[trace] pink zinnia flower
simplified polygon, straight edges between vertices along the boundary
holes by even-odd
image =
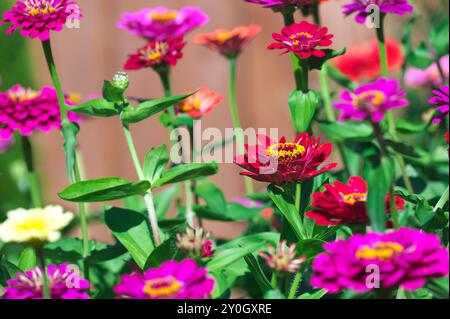
[[[18,131],[22,135],[27,136],[37,131],[48,132],[53,128],[60,128],[60,122],[61,120],[56,89],[49,87],[45,87],[38,91],[34,91],[28,88],[25,88],[19,85],[16,85],[4,93],[0,92],[0,138],[7,139],[11,137],[14,131]],[[69,120],[76,121],[80,119],[79,115],[69,112]],[[69,105],[71,104],[69,100],[65,101]]]
[[[362,85],[353,92],[346,90],[341,94],[341,102],[335,104],[334,107],[342,111],[340,118],[341,121],[351,119],[360,121],[369,118],[374,122],[379,122],[383,119],[386,112],[391,109],[409,106],[409,102],[406,98],[406,92],[402,89],[397,81],[385,78],[380,78],[375,82]]]
[[[85,292],[90,286],[89,281],[81,278],[67,264],[55,265],[46,266],[49,291],[52,299],[90,299],[89,295]],[[24,273],[19,273],[16,275],[16,279],[11,279],[7,281],[8,285],[4,288],[5,292],[3,299],[43,299],[43,293],[42,289],[43,285],[43,278],[42,269],[38,267]]]
[[[374,233],[363,235],[357,234],[346,240],[341,240],[323,245],[326,252],[317,256],[313,262],[313,274],[311,280],[313,286],[325,289],[330,293],[338,293],[345,289],[349,289],[359,292],[366,292],[374,289],[366,285],[367,277],[373,275],[373,267],[376,266],[380,275],[380,288],[394,288],[399,287],[409,291],[418,289],[424,286],[427,279],[443,277],[449,274],[449,255],[448,250],[440,245],[439,237],[433,234],[428,234],[418,230],[407,228],[402,228],[393,232],[384,234]]]
[[[441,86],[439,90],[435,90],[432,92],[436,95],[433,98],[429,99],[429,103],[436,105],[437,107],[436,109],[440,112],[441,112],[433,121],[434,124],[437,124],[441,122],[449,113],[449,86]]]
[[[137,36],[142,37],[148,40],[165,40],[171,38],[183,37],[189,32],[196,28],[206,24],[209,20],[208,15],[198,8],[187,6],[179,10],[173,10],[162,6],[155,8],[149,8],[143,9],[137,12],[127,13],[123,13],[120,20],[117,25],[118,28],[126,30],[131,34]]]
[[[448,80],[449,76],[449,55],[448,55],[441,58],[439,63],[444,73],[445,79],[443,79],[439,70],[437,63],[433,63],[432,65],[425,69],[420,69],[413,67],[408,68],[405,77],[405,81],[407,85],[412,87],[431,86],[439,86],[443,84],[445,80]]]
[[[12,24],[7,30],[7,34],[11,34],[16,30],[20,29],[20,34],[25,37],[34,38],[38,38],[42,41],[48,40],[50,36],[50,31],[61,31],[68,18],[76,12],[79,17],[80,13],[80,10],[76,3],[77,2],[66,0],[26,0],[24,1],[17,1],[15,6],[3,14],[3,20],[0,20],[0,25],[6,23]]]
[[[13,145],[14,141],[15,140],[11,137],[7,139],[2,139],[0,136],[0,154],[4,153],[5,152]]]
[[[191,228],[187,228],[185,233],[178,233],[176,237],[177,237],[177,246],[181,251],[185,252],[188,256],[196,259],[199,258],[208,258],[213,257],[214,253],[213,244],[211,240],[209,240],[210,234],[202,228]]]
[[[365,23],[368,16],[371,11],[372,10],[368,10],[368,7],[374,5],[378,6],[381,14],[393,13],[399,15],[409,14],[413,12],[414,8],[407,0],[352,0],[352,2],[348,4],[343,5],[344,10],[343,13],[346,17],[356,12],[355,20],[359,23]]]
[[[139,70],[143,68],[151,68],[155,69],[169,65],[174,67],[183,56],[182,50],[186,44],[183,40],[183,38],[176,38],[174,39],[169,39],[161,41],[153,41],[141,48],[134,54],[130,55],[124,66],[124,70]]]
[[[121,283],[114,288],[115,293],[121,297],[129,299],[208,299],[214,288],[214,280],[208,277],[207,268],[199,268],[193,259],[186,259],[180,262],[174,261],[166,261],[158,268],[151,269],[142,274],[136,273],[129,275],[123,275]]]
[[[197,92],[188,98],[174,106],[177,113],[187,114],[194,119],[199,119],[205,115],[210,112],[218,105],[223,101],[224,97],[218,93],[205,87],[201,87],[203,88],[199,88]]]
[[[328,33],[328,28],[313,24],[303,20],[301,23],[296,23],[283,28],[280,34],[274,33],[273,38],[279,42],[270,44],[268,49],[281,49],[286,51],[282,54],[291,52],[305,59],[312,56],[319,57],[324,57],[326,53],[320,49],[329,46],[333,43],[331,39],[335,36]]]
[[[299,270],[302,264],[306,261],[306,257],[297,257],[296,245],[293,243],[288,246],[286,240],[284,240],[278,244],[276,248],[270,245],[267,246],[268,252],[260,252],[259,254],[261,258],[265,261],[268,266],[276,272],[281,273],[297,273]]]

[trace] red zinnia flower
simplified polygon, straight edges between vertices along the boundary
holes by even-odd
[[[285,49],[285,54],[290,52],[294,53],[302,58],[308,58],[312,56],[319,57],[324,57],[325,53],[319,49],[323,47],[331,46],[334,35],[328,33],[328,28],[313,24],[303,20],[300,24],[295,23],[282,29],[281,34],[274,33],[273,38],[279,42],[270,44],[269,49]]]
[[[175,105],[175,111],[178,113],[182,113],[186,114],[195,119],[198,119],[210,112],[213,108],[220,104],[223,101],[224,97],[218,93],[205,87],[202,87],[194,94],[183,101]]]
[[[249,172],[242,172],[241,175],[248,176],[258,181],[281,184],[284,183],[294,183],[315,177],[337,166],[336,163],[326,165],[321,168],[318,167],[329,157],[332,147],[331,143],[320,144],[320,139],[313,136],[309,137],[308,133],[301,133],[296,136],[294,142],[286,142],[286,138],[282,137],[279,142],[273,141],[269,137],[262,135],[258,135],[259,144],[252,146],[246,145],[247,154],[235,157],[235,163]]]
[[[175,38],[162,41],[153,41],[138,50],[137,53],[130,55],[124,67],[125,70],[139,70],[143,68],[156,68],[167,65],[176,66],[177,63],[183,56],[182,50],[186,44],[183,40],[183,38]]]
[[[335,67],[342,73],[350,79],[357,82],[366,81],[372,81],[381,75],[380,58],[377,40],[369,42],[361,43],[347,50],[346,54],[338,57],[333,62]],[[405,59],[401,43],[393,40],[386,40],[389,69],[390,73],[393,73],[399,70],[402,66]]]
[[[367,195],[367,183],[360,177],[356,176],[349,179],[347,185],[337,181],[332,185],[328,184],[323,185],[327,189],[323,192],[317,192],[313,194],[312,211],[307,212],[306,216],[315,220],[318,225],[327,226],[345,224],[367,224],[369,219],[366,207]],[[405,208],[405,201],[396,195],[395,199],[397,211],[403,211]],[[386,208],[386,213],[390,213],[391,207],[390,201],[391,197],[388,193],[385,200]]]
[[[219,29],[211,33],[203,33],[198,35],[194,38],[193,42],[197,44],[203,45],[226,56],[235,55],[239,54],[243,49],[246,46],[260,33],[262,29],[260,26],[252,24],[248,26],[243,26],[237,27],[232,30]]]

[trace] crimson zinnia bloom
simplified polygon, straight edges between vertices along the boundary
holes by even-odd
[[[342,73],[350,79],[357,82],[366,81],[371,81],[380,76],[381,72],[379,50],[378,45],[378,41],[373,41],[361,43],[347,50],[346,54],[338,57],[333,60],[334,66]],[[393,40],[386,40],[388,59],[390,73],[397,72],[402,66],[405,60],[401,43]]]
[[[183,56],[182,50],[186,44],[183,40],[183,38],[176,38],[160,41],[152,41],[148,44],[138,50],[137,53],[130,55],[124,67],[125,70],[139,70],[145,68],[156,68],[169,65],[176,66],[177,63]]]
[[[281,49],[286,51],[282,54],[291,52],[303,58],[310,58],[311,56],[320,57],[324,57],[326,53],[320,49],[329,46],[333,43],[331,39],[335,36],[328,33],[328,28],[320,26],[316,24],[312,24],[306,21],[301,21],[303,22],[293,24],[282,29],[281,34],[275,33],[273,34],[273,38],[279,42],[269,45],[268,49]]]
[[[203,33],[198,35],[194,38],[193,42],[197,44],[203,45],[226,56],[234,56],[239,54],[243,49],[246,46],[260,33],[262,29],[260,26],[252,24],[248,26],[240,26],[231,30],[219,29],[211,33]]]
[[[0,20],[0,25],[7,23],[12,24],[5,33],[10,34],[19,29],[20,29],[20,35],[25,37],[34,38],[38,38],[42,41],[47,41],[50,36],[50,31],[61,31],[63,28],[67,20],[74,13],[75,9],[80,16],[80,12],[76,2],[65,0],[27,0],[25,1],[17,1],[15,6],[12,7],[10,11],[5,12],[3,16],[3,20]]]
[[[247,154],[242,155],[235,157],[235,163],[249,172],[242,172],[241,175],[248,176],[258,181],[281,184],[286,183],[297,183],[317,176],[336,167],[336,163],[329,164],[319,168],[330,155],[332,148],[332,143],[320,143],[320,139],[313,136],[310,137],[307,132],[298,134],[293,142],[287,142],[284,136],[277,142],[264,135],[258,135],[259,144],[252,146],[246,145]]]
[[[206,87],[202,87],[194,94],[189,97],[183,101],[175,105],[175,111],[178,113],[186,114],[195,119],[199,119],[210,112],[218,105],[223,101],[224,97],[218,93]]]
[[[347,185],[337,181],[333,185],[329,184],[324,185],[326,190],[322,192],[313,193],[312,210],[306,213],[308,217],[315,220],[318,225],[324,226],[328,226],[344,224],[367,224],[369,221],[366,205],[368,191],[366,182],[359,176],[349,178]],[[402,198],[395,196],[397,212],[404,210],[405,201]],[[390,213],[390,195],[386,196],[386,213]]]

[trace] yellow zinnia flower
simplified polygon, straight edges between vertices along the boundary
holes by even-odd
[[[35,242],[53,242],[58,240],[61,236],[60,230],[67,226],[74,217],[73,213],[65,212],[61,206],[47,206],[44,208],[25,209],[21,208],[8,212],[6,221],[2,224],[0,224],[0,240],[4,242],[30,243]]]

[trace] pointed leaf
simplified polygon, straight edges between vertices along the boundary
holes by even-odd
[[[150,183],[154,183],[158,179],[160,178],[165,166],[167,165],[170,156],[166,144],[156,148],[152,148],[147,154],[145,159],[143,168],[145,180],[146,178]]]
[[[177,166],[168,170],[163,173],[161,178],[156,181],[151,187],[159,187],[168,184],[181,182],[182,181],[194,179],[200,177],[213,175],[218,172],[218,168],[216,163],[191,163]]]

